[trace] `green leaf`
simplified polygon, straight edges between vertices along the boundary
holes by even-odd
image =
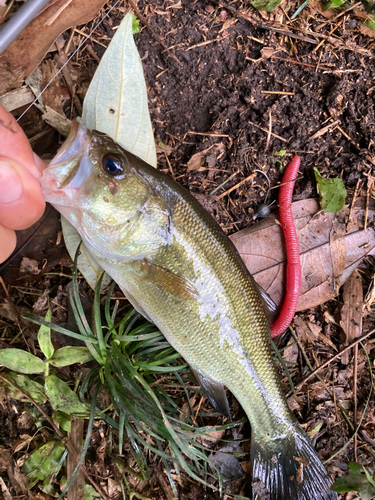
[[[71,416],[62,411],[57,411],[53,413],[52,418],[53,422],[66,432],[70,432],[71,428]]]
[[[269,12],[275,9],[281,2],[281,0],[253,0],[255,1],[251,2],[252,6],[258,10],[263,11]]]
[[[83,346],[68,346],[58,349],[53,356],[49,361],[52,366],[59,367],[69,366],[76,363],[83,363],[93,359],[88,348]]]
[[[102,496],[97,492],[93,486],[86,483],[85,482],[84,488],[84,492],[82,500],[101,500],[102,498]]]
[[[316,167],[314,167],[314,171],[317,184],[317,190],[321,197],[320,201],[321,209],[326,212],[339,212],[344,206],[347,193],[342,180],[338,178],[325,179],[321,177],[320,173]]]
[[[38,339],[39,345],[44,355],[48,359],[52,357],[54,353],[54,349],[53,345],[51,341],[51,330],[49,327],[42,325],[39,330],[38,335]],[[51,322],[52,315],[50,310],[48,310],[44,320]]]
[[[28,374],[32,374],[43,373],[45,369],[45,363],[39,358],[31,354],[19,349],[4,349],[0,351],[0,366],[4,366],[11,370],[19,373]]]
[[[362,500],[372,500],[375,496],[375,484],[368,470],[358,463],[349,463],[349,473],[338,478],[331,488],[332,491],[339,492],[357,492],[360,496]],[[361,473],[364,469],[365,474]]]
[[[86,406],[79,401],[77,394],[72,391],[66,382],[63,381],[54,375],[48,375],[45,380],[45,386],[46,394],[55,411],[60,410],[70,415],[73,414],[87,414]]]
[[[23,465],[22,470],[28,477],[30,482],[28,486],[30,490],[38,481],[43,481],[43,487],[46,487],[52,483],[53,479],[58,473],[62,464],[61,459],[65,449],[64,444],[59,441],[54,440],[47,443],[36,450],[30,455]]]
[[[323,5],[323,9],[321,10],[325,11],[329,10],[329,9],[341,7],[343,5],[344,5],[346,0],[332,0],[326,4]]]
[[[132,16],[132,33],[135,34],[139,33],[140,29],[139,28],[139,22],[134,14]]]
[[[374,30],[375,30],[375,16],[370,16],[372,20],[368,20],[363,22],[364,25]]]
[[[46,397],[44,393],[44,386],[35,381],[30,379],[28,376],[14,372],[9,372],[6,376],[7,379],[12,382],[16,385],[26,393],[33,399],[38,403],[43,403],[46,401]],[[15,399],[23,401],[30,401],[22,393],[12,386],[4,381],[0,379],[0,386],[4,387],[7,395]]]

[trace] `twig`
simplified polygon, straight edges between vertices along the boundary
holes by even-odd
[[[351,222],[352,216],[353,211],[355,202],[358,195],[359,185],[361,180],[360,177],[357,181],[357,182],[353,196],[353,199],[351,204],[348,218],[348,222]]]
[[[185,50],[185,51],[189,51],[195,48],[203,46],[210,44],[214,42],[222,41],[222,38],[217,38],[219,39],[214,39],[199,43],[189,47],[186,49]]]
[[[308,67],[316,69],[316,65],[305,63],[289,58],[282,57],[273,55],[270,57],[276,59],[283,61],[294,63],[294,64]],[[331,68],[320,66],[319,65],[319,70],[331,71]]]
[[[367,338],[375,332],[375,328],[367,333],[358,338],[354,341],[321,365],[295,385],[295,389],[298,390],[309,380],[314,377],[317,373],[326,367],[332,362],[336,359],[340,357],[345,352],[349,350]]]
[[[220,199],[229,194],[234,190],[241,186],[242,185],[246,182],[253,179],[256,175],[256,173],[252,173],[251,175],[244,179],[234,186],[228,190],[217,197],[219,199]]]
[[[340,124],[339,120],[337,120],[333,122],[324,127],[314,134],[311,138],[311,139],[315,139],[320,137],[324,135],[330,128],[335,127],[336,127],[339,122]]]
[[[321,40],[318,45],[314,48],[312,52],[315,52],[327,41],[328,37],[326,38]],[[342,24],[344,20],[341,21],[336,25],[334,27],[329,33],[329,36],[332,35],[335,30]]]
[[[212,195],[218,190],[222,187],[240,172],[238,171],[236,171],[228,177],[225,181],[215,188],[208,194],[211,195]]]
[[[337,125],[337,127],[336,128],[350,141],[352,145],[353,145],[358,149],[360,149],[359,145],[354,142],[350,137],[341,127]]]
[[[221,134],[214,132],[206,132],[202,133],[193,131],[189,131],[184,135],[198,135],[202,136],[219,137],[225,137],[230,138],[230,136],[226,134]]]
[[[272,114],[270,110],[269,115],[269,125],[267,137],[265,148],[265,152],[269,151],[268,150],[271,137],[272,131]]]
[[[268,134],[269,132],[269,130],[265,129],[250,121],[248,123],[253,126],[254,126],[259,129]],[[278,135],[271,132],[270,134],[275,137],[284,142],[289,142],[288,140]]]
[[[295,92],[279,91],[266,91],[262,90],[261,93],[262,94],[270,94],[281,95],[285,95],[294,96],[295,94]]]

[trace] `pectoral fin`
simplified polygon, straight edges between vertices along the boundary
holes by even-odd
[[[203,393],[217,410],[225,416],[231,418],[229,405],[226,394],[224,389],[224,385],[219,382],[213,380],[201,372],[195,369],[190,366],[191,370],[197,381],[200,385]]]
[[[195,287],[186,279],[172,272],[145,259],[141,261],[141,269],[140,273],[143,279],[149,282],[154,286],[156,286],[161,290],[182,300],[191,299],[195,299],[198,297],[198,293]]]

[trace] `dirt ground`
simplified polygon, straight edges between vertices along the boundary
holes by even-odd
[[[357,187],[357,193],[367,196],[375,163],[375,31],[363,28],[360,3],[348,12],[334,10],[324,14],[319,3],[313,1],[292,21],[290,17],[298,5],[283,5],[273,13],[259,13],[246,1],[197,1],[139,0],[137,8],[148,24],[140,23],[141,32],[134,36],[143,64],[148,91],[150,112],[158,150],[158,167],[192,192],[229,235],[256,223],[253,218],[259,204],[264,201],[267,188],[265,177],[261,174],[225,195],[224,193],[259,169],[268,174],[272,187],[281,181],[283,168],[296,153],[301,157],[300,175],[296,184],[293,201],[317,197],[313,167],[317,167],[323,177],[340,177],[347,190],[349,204]],[[322,423],[314,437],[314,444],[323,460],[328,459],[349,441],[353,433],[352,427],[362,415],[371,385],[366,357],[360,349],[357,359],[344,364],[338,357],[323,373],[321,380],[313,379],[299,391],[291,406],[303,427],[310,431]],[[342,348],[343,342],[339,316],[343,301],[342,293],[337,299],[298,314],[301,321],[320,326],[325,338],[317,336],[312,344],[303,334],[299,339],[304,352],[290,348],[282,352],[285,358],[295,363],[290,372],[295,384],[309,372],[306,357],[314,369]],[[50,257],[50,271],[61,275],[40,278],[29,288],[24,277],[21,285],[5,287],[19,308],[35,312],[35,302],[46,288],[53,289],[51,299],[66,305],[65,287],[71,273],[71,265],[63,249]],[[326,465],[334,478],[347,471],[349,462],[359,462],[373,470],[375,453],[375,404],[371,398],[358,435],[344,450]],[[7,400],[0,408],[0,445],[12,450],[20,434],[35,432],[34,420],[20,421],[21,404]],[[32,110],[20,121],[37,154],[51,157],[63,139],[41,120],[37,111]],[[105,48],[94,42],[90,51],[83,49],[79,62],[71,67],[78,80],[78,95],[81,100]],[[158,473],[151,483],[134,485],[140,493],[150,498],[171,499],[162,464],[158,464]],[[123,15],[116,7],[93,36],[106,46]],[[218,499],[219,495],[187,480],[179,489],[182,499]],[[228,494],[250,495],[250,483],[247,474],[225,485]],[[365,294],[374,280],[374,260],[370,257],[359,266]],[[6,333],[0,347],[7,347],[13,334],[11,316],[2,308]],[[363,334],[373,326],[374,314],[370,306],[363,318]],[[28,330],[27,335],[18,339],[17,347],[35,342],[35,332]],[[374,339],[370,337],[363,343],[374,367]],[[244,417],[237,402],[231,397],[231,409],[235,419]],[[69,101],[64,109],[69,118],[78,113]],[[192,156],[205,151],[202,162],[191,162]],[[66,312],[56,313],[56,321],[67,321]],[[280,367],[280,374],[287,393],[290,386]],[[242,435],[250,437],[249,425],[240,428]],[[290,340],[289,334],[281,340],[280,348],[284,348]],[[11,281],[3,265],[2,271],[6,285]],[[270,192],[270,202],[277,198],[277,189]],[[241,459],[246,473],[249,466],[246,457]],[[356,494],[347,493],[346,500],[357,498]],[[64,373],[65,378],[74,378],[74,372]],[[64,35],[65,42],[71,34],[69,29]],[[1,290],[1,300],[6,298],[5,291]],[[55,215],[50,224],[58,223]],[[53,61],[53,53],[45,57]],[[99,476],[106,477],[93,466]]]

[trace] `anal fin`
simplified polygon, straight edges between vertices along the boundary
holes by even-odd
[[[208,399],[213,406],[221,413],[225,416],[231,418],[229,405],[225,391],[224,385],[219,382],[213,380],[206,375],[190,366],[191,370],[197,381],[200,385],[203,393]]]

